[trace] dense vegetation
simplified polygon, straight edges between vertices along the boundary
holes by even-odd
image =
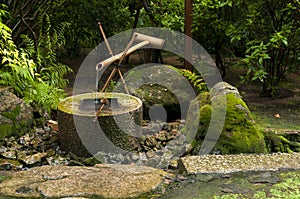
[[[134,27],[157,26],[184,32],[184,0],[163,0],[159,1],[149,0],[139,0],[131,1],[127,0],[105,1],[91,0],[87,1],[81,0],[27,0],[23,1],[13,0],[2,0],[0,10],[0,38],[1,42],[0,57],[1,62],[0,69],[0,85],[11,85],[17,94],[31,104],[48,110],[55,109],[57,103],[63,95],[63,89],[67,83],[63,76],[70,71],[68,67],[60,63],[62,56],[76,56],[81,48],[93,48],[102,40],[96,22],[101,21],[108,37],[109,36]],[[215,57],[216,63],[225,78],[227,66],[224,62],[225,58],[238,57],[239,65],[247,70],[247,74],[241,78],[242,82],[255,81],[260,81],[262,85],[262,91],[271,95],[275,95],[276,91],[288,73],[297,70],[300,60],[300,4],[299,0],[257,0],[253,1],[237,0],[193,0],[193,37],[210,53]]]

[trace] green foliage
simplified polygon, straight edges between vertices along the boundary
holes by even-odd
[[[55,24],[59,24],[62,19],[70,23],[70,27],[68,31],[69,32],[65,32],[66,41],[67,45],[66,44],[65,48],[68,54],[72,56],[76,56],[79,52],[80,48],[93,48],[100,43],[103,39],[101,35],[98,27],[96,22],[100,21],[104,29],[106,36],[109,37],[122,31],[131,28],[130,26],[133,22],[133,18],[130,13],[128,5],[131,1],[127,0],[101,1],[93,0],[89,1],[83,0],[76,0],[70,1],[64,0],[63,3],[57,5],[52,7],[51,12],[51,18]],[[61,10],[61,7],[65,7],[63,12],[57,10]]]
[[[242,65],[248,68],[247,74],[241,78],[243,82],[253,81],[259,79],[263,86],[263,92],[267,93],[274,96],[281,83],[285,78],[288,73],[294,71],[299,64],[300,50],[299,43],[300,41],[299,2],[292,0],[285,1],[281,0],[270,0],[266,1],[255,1],[248,4],[243,8],[244,12],[240,15],[240,20],[230,26],[226,33],[230,37],[232,42],[242,41],[246,43],[246,55],[242,60]]]
[[[300,14],[299,10],[300,6],[299,1],[295,0],[257,0],[253,1],[235,0],[193,0],[193,38],[201,44],[210,53],[215,56],[216,65],[221,71],[223,78],[226,74],[225,57],[237,56],[242,57],[241,66],[247,69],[247,74],[241,77],[243,83],[259,80],[262,85],[263,92],[275,96],[276,90],[280,87],[280,83],[284,81],[287,74],[296,70],[300,60],[300,49],[299,45],[300,39]],[[178,0],[174,1],[166,0],[161,1],[151,1],[151,6],[157,20],[159,20],[164,27],[183,32],[184,26],[184,1]]]
[[[196,90],[196,91],[199,95],[199,93],[207,92],[208,90],[207,85],[202,76],[197,72],[193,72],[189,70],[185,69],[181,69],[177,71],[181,73],[181,74],[189,80]]]
[[[161,1],[150,1],[150,6],[155,14],[155,19],[160,22],[161,22],[162,26],[171,30],[175,30],[180,32],[184,32],[184,1],[178,0],[163,0]]]
[[[0,54],[1,59],[0,78],[0,85],[9,85],[13,87],[17,95],[23,98],[26,102],[38,107],[39,108],[43,108],[49,112],[57,107],[57,103],[64,97],[64,91],[61,89],[66,86],[67,82],[63,78],[66,73],[71,71],[68,67],[57,62],[56,53],[55,51],[56,47],[63,44],[63,33],[67,24],[63,24],[56,29],[51,27],[49,16],[45,15],[40,18],[40,30],[37,48],[35,48],[35,44],[33,40],[27,36],[23,35],[22,37],[26,48],[18,48],[12,40],[12,32],[10,28],[4,24],[1,19],[0,26],[1,31],[0,34],[1,45]]]

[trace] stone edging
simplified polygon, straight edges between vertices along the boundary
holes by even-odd
[[[276,171],[282,169],[300,169],[300,153],[274,153],[272,154],[249,154],[227,155],[210,155],[194,156],[190,156],[184,157],[179,160],[179,168],[181,172],[186,172],[187,174],[208,173],[228,173],[244,171]]]

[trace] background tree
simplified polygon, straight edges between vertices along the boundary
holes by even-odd
[[[246,55],[242,60],[241,64],[247,67],[247,74],[241,78],[243,82],[251,81],[259,79],[262,84],[262,93],[273,97],[283,81],[284,81],[287,74],[294,71],[299,68],[300,60],[300,48],[299,44],[300,40],[300,3],[296,0],[265,0],[267,1],[256,0],[248,4],[243,15],[241,16],[239,21],[228,29],[227,33],[231,38],[231,42],[240,41],[246,41]]]
[[[239,65],[247,70],[247,74],[241,77],[242,82],[246,83],[250,81],[260,80],[262,87],[262,93],[266,93],[270,96],[275,96],[276,92],[288,73],[296,70],[300,63],[299,48],[300,8],[300,4],[299,0],[256,0],[251,2],[243,0],[194,0],[193,25],[193,38],[201,44],[209,53],[215,57],[216,64],[222,74],[223,78],[226,78],[226,66],[224,62],[224,58],[237,57],[242,60]],[[184,2],[179,0],[174,1],[166,0],[150,2],[155,12],[155,17],[161,22],[164,27],[183,32],[184,26]]]

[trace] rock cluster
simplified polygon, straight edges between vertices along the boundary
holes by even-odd
[[[23,169],[35,166],[46,165],[64,165],[69,163],[69,159],[66,155],[66,153],[60,150],[58,140],[58,132],[54,131],[49,127],[45,126],[44,128],[35,128],[33,132],[27,133],[25,135],[18,137],[13,137],[5,138],[3,142],[2,146],[0,146],[0,169],[7,170],[16,170]]]
[[[179,129],[183,127],[184,122],[183,120],[179,120],[175,122],[165,123],[146,123],[144,127],[144,136],[136,152],[120,153],[114,153],[98,152],[92,159],[97,160],[102,163],[107,163],[128,164],[133,163],[139,165],[144,165],[153,167],[158,168],[168,168],[169,165],[176,167],[177,165],[177,161],[182,155],[186,154],[191,151],[191,146],[186,142],[186,137]],[[156,125],[157,129],[162,129],[157,131],[153,130],[153,125]]]
[[[176,166],[176,160],[191,149],[189,145],[187,145],[185,136],[179,129],[183,127],[184,121],[182,120],[177,120],[179,121],[167,123],[155,123],[145,122],[144,127],[144,136],[139,146],[135,152],[117,153],[98,152],[95,156],[90,158],[78,157],[72,153],[68,153],[60,149],[58,132],[47,126],[42,127],[44,128],[36,128],[31,132],[19,137],[9,137],[4,139],[2,146],[0,146],[0,170],[20,170],[37,166],[46,165],[67,165],[72,166],[85,165],[92,166],[96,164],[103,163],[129,164],[134,163],[138,165],[145,165],[160,168],[166,168],[173,163],[173,166]]]

